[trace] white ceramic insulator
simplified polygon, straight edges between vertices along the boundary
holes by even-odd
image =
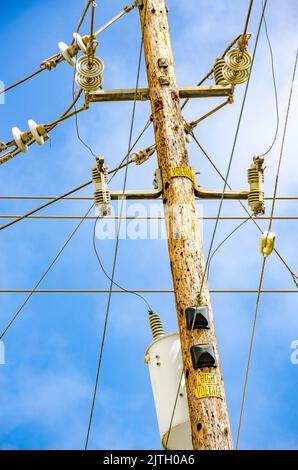
[[[188,133],[186,133],[185,136],[186,143],[190,144],[192,140],[192,138],[190,134]]]
[[[74,67],[75,63],[74,59],[73,59],[68,50],[68,48],[67,44],[63,42],[59,42],[58,45],[60,52],[65,60],[70,66]]]
[[[81,35],[78,33],[73,33],[73,37],[75,41],[76,46],[78,46],[81,51],[82,51],[85,55],[87,51],[87,47],[83,40]]]
[[[26,153],[28,150],[28,145],[25,144],[22,139],[22,133],[19,128],[13,126],[12,131],[13,138],[17,146],[21,152]]]
[[[38,145],[42,145],[45,143],[44,138],[44,137],[39,134],[37,130],[38,125],[34,120],[30,119],[29,121],[28,119],[28,125],[32,136]]]

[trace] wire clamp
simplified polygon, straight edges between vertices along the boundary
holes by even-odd
[[[0,142],[0,152],[2,152],[6,150],[7,150],[8,147],[6,143],[4,142]]]
[[[275,233],[271,231],[264,231],[261,236],[260,251],[263,256],[266,257],[270,256],[270,255],[274,249],[276,237]]]
[[[131,155],[131,159],[136,165],[140,165],[147,161],[155,152],[156,150],[156,146],[155,144],[145,149]]]
[[[61,54],[58,53],[45,60],[40,64],[40,68],[44,68],[50,71],[57,66],[57,65],[61,60]]]

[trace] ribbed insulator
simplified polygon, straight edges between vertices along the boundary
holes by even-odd
[[[89,58],[86,56],[82,56],[77,60],[76,67],[76,71],[82,75],[86,77],[96,77],[102,74],[104,70],[104,64],[102,60],[97,57],[93,57],[92,63],[89,62]]]
[[[223,73],[223,68],[225,65],[225,60],[222,58],[218,58],[215,63],[214,68],[213,66],[213,71],[215,83],[217,85],[227,85],[228,83],[226,79],[224,78]]]
[[[231,68],[227,65],[226,64],[223,68],[223,75],[227,82],[232,85],[236,85],[244,83],[249,79],[250,71],[249,69],[241,70],[237,71]]]
[[[255,166],[248,169],[248,181],[250,185],[250,191],[248,197],[248,202],[250,207],[255,215],[264,214],[265,210],[264,205],[264,194],[263,190],[264,174]]]
[[[162,323],[158,314],[151,312],[149,314],[149,322],[151,330],[153,337],[154,340],[158,339],[160,337],[165,335],[164,327],[163,327]]]
[[[108,169],[103,166],[99,169],[96,163],[92,170],[92,179],[95,184],[94,200],[99,211],[99,215],[103,217],[107,216],[111,214],[111,195],[108,189]]]
[[[93,77],[87,77],[77,72],[75,76],[75,78],[77,85],[85,91],[90,91],[90,92],[99,90],[102,86],[103,82],[102,76],[101,75]]]
[[[111,196],[109,191],[107,190],[103,191],[99,190],[96,190],[94,193],[94,197],[96,205],[98,206],[101,204],[109,204],[111,201]]]
[[[92,169],[92,177],[93,181],[100,180],[101,178],[101,174],[97,166],[94,166]],[[105,174],[104,168],[103,171]]]
[[[103,80],[102,75],[104,68],[104,63],[98,57],[94,57],[91,64],[88,56],[83,56],[78,59],[76,66],[76,73],[75,78],[76,82],[83,90],[88,91],[96,91],[101,88]]]
[[[262,203],[263,203],[264,196],[264,192],[260,191],[254,191],[256,192],[251,192],[248,197],[249,204],[251,205],[259,202]]]
[[[100,176],[99,171],[97,167],[93,167],[92,170],[92,180],[95,181],[97,181],[95,180],[100,178]]]
[[[241,71],[250,69],[251,68],[252,60],[251,55],[246,51],[242,52],[238,49],[233,49],[226,53],[224,60],[226,65],[233,70],[237,71]]]

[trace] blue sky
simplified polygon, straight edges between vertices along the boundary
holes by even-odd
[[[57,295],[35,294],[5,338],[6,366],[0,366],[0,449],[81,449],[84,445],[107,295]],[[147,368],[143,362],[145,349],[151,340],[145,306],[139,299],[127,294],[113,296],[90,444],[93,449],[159,449],[160,443]],[[298,367],[290,363],[290,343],[298,338],[297,300],[295,294],[262,296],[240,445],[241,449],[298,449],[298,423],[297,398]],[[37,68],[40,62],[57,52],[57,41],[70,41],[83,7],[84,1],[17,1],[7,2],[2,10],[0,79],[7,85]],[[208,0],[168,0],[169,16],[179,85],[192,85],[208,71],[216,58],[243,27],[247,1],[222,0],[211,6]],[[27,154],[19,156],[1,167],[1,195],[57,195],[90,179],[92,157],[76,138],[74,123],[71,119],[52,132],[51,144],[43,147],[32,146]],[[77,220],[26,220],[0,233],[0,261],[1,289],[31,289],[76,225]],[[236,431],[255,300],[255,295],[217,295],[212,297],[233,435]],[[274,101],[268,44],[262,31],[246,107],[229,182],[233,187],[246,188],[246,171],[254,155],[263,152],[271,142],[275,124]],[[0,140],[11,140],[10,130],[14,125],[26,130],[28,118],[44,123],[55,119],[69,106],[72,96],[72,69],[65,62],[50,72],[46,72],[6,94],[6,104],[0,106]],[[116,280],[129,289],[172,289],[166,244],[164,240],[124,240],[120,242]],[[258,251],[259,233],[252,224],[247,224],[222,249],[214,259],[210,276],[210,289],[256,289],[262,260]],[[105,61],[104,88],[134,87],[140,39],[138,13],[134,10],[102,35],[98,55]],[[121,160],[127,149],[132,103],[94,105],[79,118],[81,134],[97,153],[103,155],[111,168]],[[109,283],[100,271],[92,249],[92,221],[86,221],[42,285],[42,289],[107,289]],[[267,17],[276,63],[277,82],[283,124],[297,44],[298,2],[269,0]],[[225,171],[230,154],[244,88],[236,88],[235,104],[221,111],[200,125],[196,134],[220,168]],[[297,196],[296,154],[297,100],[296,95],[292,109],[279,188],[280,196]],[[293,269],[297,266],[296,221],[275,221],[273,229],[277,234],[277,247]],[[292,280],[279,260],[273,254],[268,261],[264,284],[265,289],[295,289]],[[189,147],[190,161],[200,172],[199,181],[204,187],[221,188],[222,183],[193,142]],[[173,295],[147,295],[154,310],[159,312],[168,332],[177,330]],[[130,167],[128,175],[128,188],[150,188],[156,163],[155,156],[142,167]],[[0,325],[2,330],[23,300],[24,294],[1,294]],[[121,0],[97,1],[96,26],[100,26],[125,6]],[[45,214],[83,215],[89,202],[63,201],[47,210]],[[266,194],[272,194],[281,136],[266,162]],[[192,101],[185,111],[186,120],[195,119],[220,101],[210,99]],[[35,202],[1,200],[0,214],[20,214],[34,206]],[[111,268],[115,241],[99,241],[98,248],[107,269]],[[148,118],[149,103],[138,103],[134,133],[136,137]],[[295,202],[277,202],[276,215],[295,215]],[[252,49],[261,9],[261,1],[256,1],[249,30],[253,33]],[[237,222],[220,221],[217,239],[218,243],[232,230]],[[244,215],[237,202],[225,202],[223,215]],[[205,247],[207,251],[214,222],[205,220],[203,228]],[[216,215],[218,202],[205,202],[204,215]],[[138,148],[144,148],[154,140],[150,129]],[[124,174],[119,174],[112,183],[114,188],[121,188]],[[143,66],[140,85],[147,86]],[[94,189],[90,187],[80,194],[90,196]],[[89,32],[88,20],[82,31]]]

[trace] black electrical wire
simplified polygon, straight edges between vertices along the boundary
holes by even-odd
[[[8,325],[5,329],[0,338],[1,340],[21,313],[23,309],[30,299],[32,295],[36,292],[41,283],[50,271],[62,253],[77,231],[83,222],[87,219],[90,212],[94,204],[92,205],[85,215],[84,215],[75,229],[64,244],[62,248],[55,257],[43,275],[39,280],[28,296],[12,318]],[[63,195],[53,199],[51,202],[54,203],[62,199],[66,194],[70,194],[79,190],[88,185],[92,183],[92,179],[86,183]],[[123,166],[123,159],[120,164],[114,169],[109,171],[109,173],[111,176],[110,181]],[[144,133],[145,127],[132,146],[127,156],[129,155],[133,148]],[[25,215],[12,222],[15,223],[29,216],[26,213]],[[36,212],[40,210],[46,206],[44,205],[37,208],[30,213]],[[0,230],[11,225],[11,223],[1,227],[0,226]]]
[[[272,46],[268,30],[267,23],[265,15],[264,16],[264,25],[267,42],[269,47],[271,64],[272,75],[274,90],[275,99],[276,119],[276,128],[273,140],[271,145],[266,152],[260,155],[264,157],[271,151],[275,144],[278,135],[279,127],[279,107],[277,87],[275,72],[274,58]],[[207,278],[209,278],[210,263],[212,259],[216,253],[231,236],[236,232],[248,221],[252,219],[252,215],[235,228],[220,244],[214,251],[210,258],[209,264],[207,270]],[[264,7],[264,3],[262,0],[262,4]]]
[[[38,69],[32,73],[9,86],[1,90],[0,91],[0,95],[22,84],[26,82],[37,75],[45,70],[48,70],[46,66],[47,65],[42,64],[39,69]],[[87,13],[92,0],[88,0],[88,2],[82,14],[79,22],[77,27],[77,31],[78,33],[80,29],[85,17]],[[74,41],[73,39],[72,43],[73,45]]]
[[[128,290],[123,287],[118,283],[111,278],[108,274],[104,267],[99,254],[96,244],[96,229],[98,221],[102,219],[99,215],[94,223],[93,232],[93,248],[97,259],[100,266],[101,270],[107,279],[111,281],[111,283],[117,287],[124,292],[127,293],[134,295],[142,299],[148,308],[149,311],[153,311],[149,303],[144,296],[134,291]]]
[[[17,319],[32,296],[37,289],[56,263],[65,249],[76,233],[94,206],[94,202],[91,207],[87,211],[82,219],[75,228],[65,242],[62,247],[52,261],[49,266],[43,274],[25,300],[13,316],[6,327],[3,331],[0,336],[1,341],[16,320]]]
[[[255,309],[251,336],[247,363],[244,383],[243,387],[241,407],[240,410],[238,426],[236,442],[236,449],[238,449],[242,424],[244,410],[246,398],[248,381],[255,336],[260,303],[261,293],[264,277],[266,264],[268,257],[263,254],[263,259],[260,277]],[[292,79],[290,92],[287,109],[283,135],[277,171],[275,179],[274,191],[274,195],[272,203],[268,233],[270,233],[272,227],[274,210],[275,208],[275,200],[277,193],[279,178],[285,143],[292,100],[294,85],[296,74],[298,59],[298,49],[296,53],[294,68]]]
[[[224,176],[218,168],[217,166],[199,141],[195,135],[193,131],[192,130],[191,135],[195,143],[197,144],[200,149],[211,165],[212,165],[216,172],[223,181],[225,181],[225,177]],[[293,279],[294,283],[298,287],[297,277],[296,275],[284,258],[276,248],[273,249],[275,253],[288,271]],[[255,217],[251,218],[251,219],[254,224],[261,234],[263,231],[259,224],[257,222]],[[239,200],[239,203],[243,209],[247,214],[250,218],[250,214],[248,210],[241,200]],[[230,190],[232,190],[232,188],[227,181],[227,185]]]
[[[274,146],[276,142],[279,130],[280,119],[279,114],[279,104],[277,86],[275,71],[275,67],[273,50],[268,30],[267,23],[265,15],[264,16],[264,23],[265,33],[270,53],[271,68],[275,99],[276,121],[276,128],[273,140],[271,146],[260,156],[264,157],[270,153]],[[262,3],[264,5],[263,0]]]
[[[112,294],[112,290],[114,279],[119,245],[119,241],[121,225],[121,219],[123,211],[123,198],[122,200],[120,214],[120,218],[117,235],[114,255],[111,278],[110,287],[104,322],[104,326],[100,348],[93,395],[89,419],[85,444],[85,450],[88,449],[90,434],[93,418],[94,410],[98,387],[100,373],[107,329]],[[145,20],[147,11],[148,0],[145,0],[144,7],[145,8],[144,12],[144,22],[142,26],[142,31],[141,44],[139,54],[135,92],[135,97],[133,105],[128,147],[128,152],[127,161],[128,161],[131,145],[134,126],[136,107],[137,100],[136,99],[139,86],[140,73],[143,48],[143,40],[145,24]],[[123,193],[125,192],[128,170],[128,166],[126,166],[123,187]]]
[[[35,208],[27,213],[4,225],[0,226],[0,231],[9,227],[23,220],[28,218],[32,215],[53,204],[57,202],[66,198],[70,195],[86,187],[92,183],[92,180],[90,180],[85,183],[67,192],[62,195],[52,199],[52,200]],[[134,163],[130,160],[128,163],[124,163],[143,135],[148,128],[151,121],[149,120],[131,147],[129,152],[123,158],[116,168],[112,169],[107,173],[111,175],[110,181],[112,180],[119,170],[125,168],[129,164]]]
[[[252,215],[246,219],[235,227],[226,237],[215,249],[212,253],[210,257],[209,262],[207,268],[207,280],[209,280],[210,266],[213,259],[215,255],[219,250],[235,233],[253,217],[253,215]]]

